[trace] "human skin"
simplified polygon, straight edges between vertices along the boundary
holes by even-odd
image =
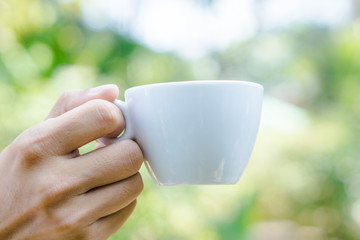
[[[17,239],[56,240],[106,239],[118,230],[134,210],[136,199],[143,189],[143,182],[138,172],[143,160],[142,152],[136,143],[130,140],[125,140],[106,146],[98,144],[95,150],[83,155],[79,154],[78,148],[92,141],[104,136],[115,137],[124,129],[125,123],[121,112],[112,102],[118,97],[118,88],[114,85],[106,85],[95,89],[71,91],[63,94],[50,112],[46,120],[24,131],[9,145],[0,154],[0,239]]]

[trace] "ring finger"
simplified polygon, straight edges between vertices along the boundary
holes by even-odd
[[[104,217],[112,214],[122,209],[128,205],[136,199],[141,192],[143,188],[143,184],[142,179],[139,173],[138,173],[124,180],[101,187],[96,188],[86,193],[76,196],[72,202],[74,208],[79,209],[83,208],[84,213],[79,213],[87,218],[90,224]]]

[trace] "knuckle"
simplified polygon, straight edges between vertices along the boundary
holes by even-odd
[[[140,173],[136,173],[136,174],[132,176],[129,180],[131,181],[131,190],[135,195],[139,195],[143,190],[144,188],[144,184],[141,176]]]
[[[73,213],[69,215],[68,215],[65,217],[59,217],[54,221],[57,226],[57,231],[60,232],[70,232],[74,230],[75,229],[77,229],[84,224],[84,217],[81,215],[77,213]]]
[[[77,213],[73,214],[71,215],[73,216],[67,217],[67,219],[63,221],[63,226],[65,226],[71,228],[77,227],[83,225],[83,222],[84,224],[86,218],[83,214]]]
[[[69,90],[62,93],[58,100],[58,104],[59,102],[61,107],[64,113],[70,110],[71,108],[71,102],[74,97],[79,94],[80,90]]]
[[[128,159],[130,164],[130,167],[135,169],[138,170],[139,170],[143,162],[143,154],[138,144],[135,142],[131,140],[124,140],[123,143],[126,150]]]
[[[39,130],[39,127],[33,127],[26,130],[15,139],[12,146],[17,154],[18,158],[22,161],[31,162],[36,159],[43,157],[46,153],[45,153],[49,148],[48,146],[52,137],[47,135],[42,134]]]
[[[42,214],[46,216],[43,220],[44,220],[43,224],[47,226],[55,234],[59,236],[69,236],[65,239],[88,239],[87,236],[86,231],[84,231],[84,222],[82,217],[76,211],[72,211],[70,215],[68,211],[63,211],[59,209],[46,209]]]
[[[119,123],[119,115],[120,117],[119,111],[117,107],[111,103],[105,100],[93,100],[92,102],[93,106],[92,106],[96,113],[100,124],[104,124],[115,130],[118,127]]]
[[[61,101],[67,100],[72,98],[77,91],[75,90],[70,90],[63,92],[59,98],[59,100],[63,100]]]
[[[140,174],[138,173],[135,174],[130,177],[129,177],[121,182],[122,187],[118,189],[121,191],[122,196],[126,196],[126,198],[128,198],[135,199],[143,190],[144,186],[142,178]]]
[[[67,217],[69,218],[53,219],[53,223],[54,221],[56,225],[57,232],[66,232],[72,230],[73,227],[74,229],[74,224],[73,217]]]
[[[50,190],[43,186],[44,187],[40,187],[36,193],[36,205],[37,209],[42,209],[47,211],[52,208],[51,207],[55,200],[54,193]],[[53,223],[54,222],[56,226],[57,225],[59,224],[58,218],[52,214],[49,217],[50,220],[51,218]]]
[[[41,196],[41,205],[46,206],[50,205],[53,202],[57,199],[60,194],[61,191],[59,185],[47,186],[46,185],[39,189],[39,196]]]
[[[32,144],[33,138],[30,133],[30,129],[27,129],[22,133],[14,140],[12,145],[14,149],[17,149],[17,153],[21,153],[22,155],[26,155],[31,154],[34,150],[34,144]]]
[[[45,184],[39,188],[39,194],[38,194],[41,198],[41,205],[44,206],[48,206],[55,202],[56,202],[61,199],[63,199],[70,195],[74,190],[73,186],[69,181],[56,179],[50,179],[55,177],[48,176],[48,180],[49,183]]]

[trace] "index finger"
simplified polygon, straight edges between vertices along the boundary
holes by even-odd
[[[113,104],[105,100],[96,99],[98,100],[92,100],[57,117],[49,119],[39,124],[28,133],[31,140],[29,142],[28,146],[30,146],[42,155],[51,155],[55,156],[67,154],[92,141],[115,132],[121,132],[125,126],[125,122],[120,109]]]

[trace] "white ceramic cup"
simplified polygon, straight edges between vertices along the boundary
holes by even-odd
[[[249,82],[217,80],[219,81],[196,81],[165,83],[145,85],[131,88],[125,91],[125,102],[118,100],[114,102],[122,111],[126,122],[125,133],[116,139],[103,138],[102,141],[107,144],[125,139],[135,139],[145,155],[145,163],[152,177],[158,185],[191,185],[214,184],[233,184],[237,183],[248,162],[256,139],[260,118],[262,105],[263,87],[258,84]]]

